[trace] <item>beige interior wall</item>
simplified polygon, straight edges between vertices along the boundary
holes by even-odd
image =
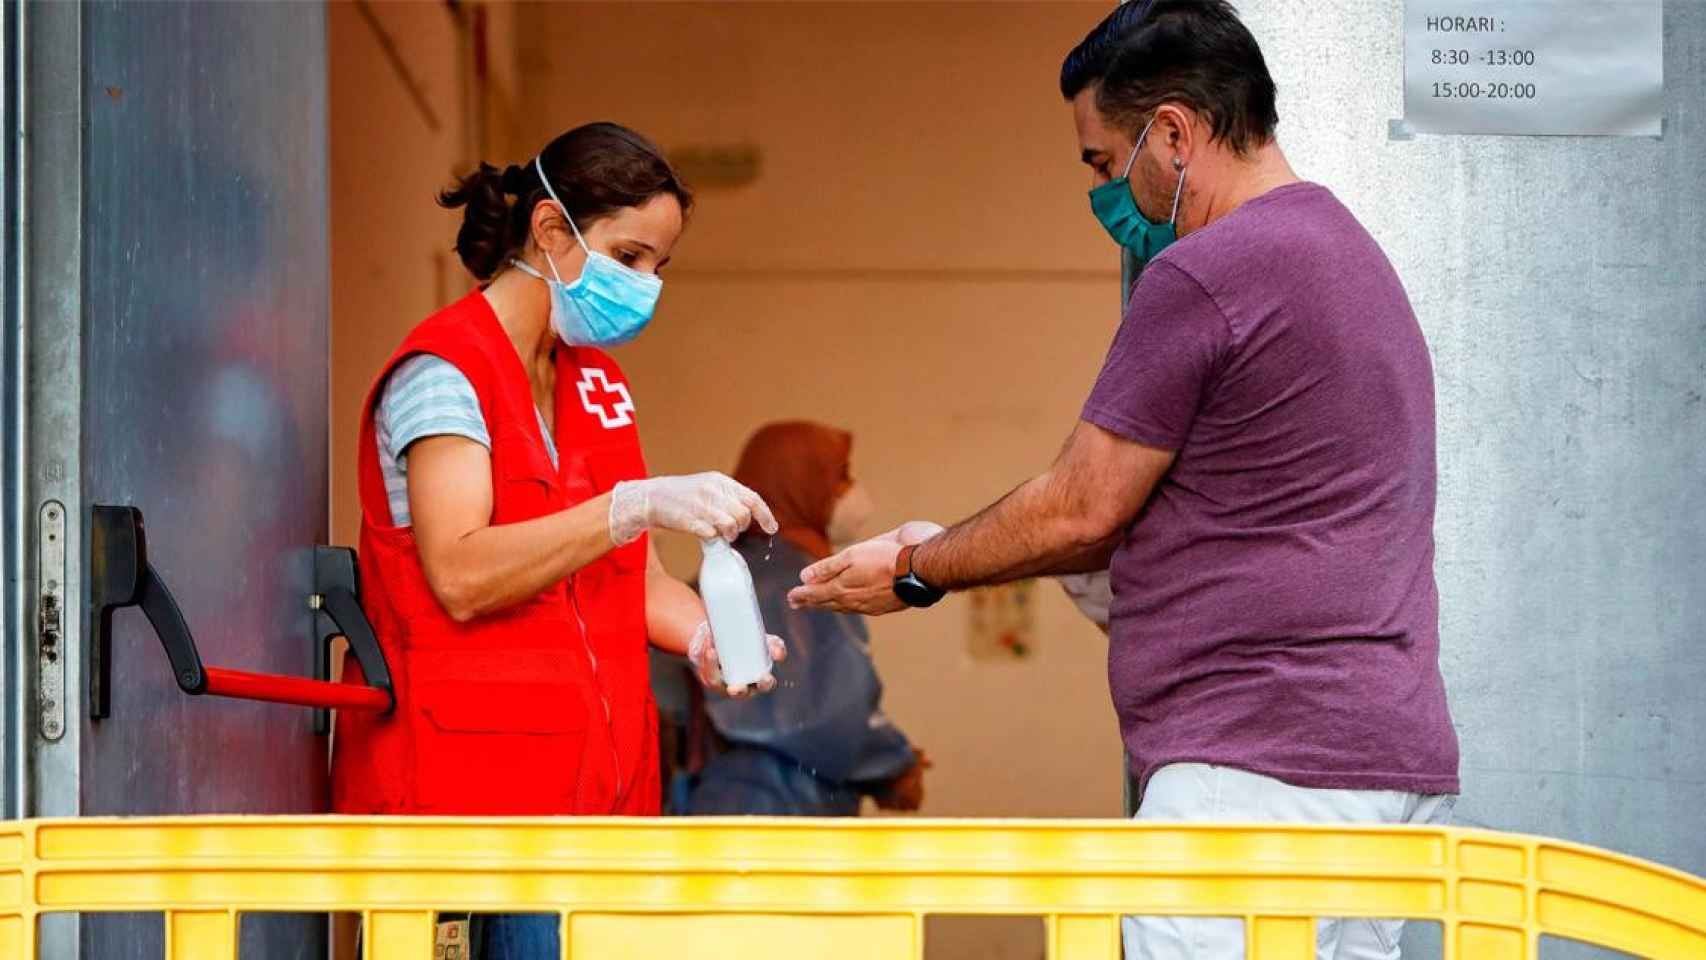
[[[634,381],[649,458],[656,473],[730,468],[746,435],[766,419],[808,416],[855,431],[855,466],[883,507],[878,521],[961,518],[1045,466],[1071,427],[1117,321],[1117,255],[1090,215],[1069,114],[1056,89],[1060,58],[1108,8],[1099,3],[924,3],[556,4],[522,9],[522,139],[532,147],[574,124],[607,117],[632,125],[670,149],[751,144],[761,149],[761,173],[749,186],[705,190],[670,267],[656,324],[617,355]],[[892,716],[935,757],[925,813],[949,816],[1111,816],[1120,813],[1120,750],[1105,680],[1105,642],[1051,585],[1039,592],[1037,652],[1028,660],[976,661],[968,654],[966,599],[872,624]],[[693,544],[669,538],[665,560],[682,573],[697,563]]]
[[[372,377],[410,327],[469,282],[448,250],[454,237],[457,215],[438,209],[433,198],[456,171],[466,168],[472,145],[485,138],[507,152],[513,128],[514,9],[506,4],[487,7],[489,60],[497,67],[486,84],[470,84],[469,24],[440,3],[336,3],[327,3],[329,163],[331,204],[331,410],[332,542],[355,545],[360,520],[354,467],[359,412]],[[355,957],[354,917],[340,914],[334,918],[333,955],[341,959]]]
[[[488,116],[489,161],[519,161],[560,129],[596,118],[618,118],[673,148],[752,144],[761,150],[761,174],[748,186],[701,190],[699,207],[669,269],[657,324],[618,356],[634,379],[654,471],[729,469],[744,437],[767,418],[810,417],[846,426],[857,433],[857,469],[883,504],[879,522],[964,516],[1045,465],[1072,422],[1116,321],[1117,265],[1113,250],[1088,214],[1067,111],[1053,89],[1060,56],[1104,9],[1100,3],[916,4],[588,4],[492,6],[490,73],[502,104]],[[468,284],[448,249],[458,221],[432,198],[466,159],[458,22],[441,5],[370,5],[433,115],[418,106],[373,28],[352,3],[330,6],[332,77],[334,537],[353,544],[358,528],[354,460],[359,411],[372,376],[409,327]],[[1051,587],[1039,591],[1038,644],[1029,660],[973,661],[967,649],[965,599],[873,625],[891,712],[936,759],[925,812],[938,815],[1068,816],[1119,812],[1118,746],[1105,687],[1104,642]],[[688,573],[697,554],[690,543],[665,540],[667,562]]]
[[[517,163],[561,129],[595,119],[619,119],[672,149],[752,144],[761,151],[761,174],[748,186],[700,190],[700,205],[669,269],[657,323],[618,356],[633,380],[655,472],[730,469],[745,435],[767,419],[810,416],[856,432],[855,466],[883,507],[877,521],[962,518],[1045,465],[1072,424],[1117,320],[1117,256],[1089,215],[1068,112],[1054,90],[1060,57],[1106,9],[1105,3],[571,3],[491,6],[486,160]],[[431,200],[467,158],[456,22],[441,4],[371,5],[438,118],[432,130],[354,5],[331,4],[334,538],[353,544],[357,528],[354,459],[359,410],[371,377],[410,327],[469,283],[447,252],[457,221]],[[940,816],[1114,816],[1120,811],[1119,746],[1105,681],[1105,642],[1053,587],[1043,585],[1034,655],[1025,660],[975,661],[968,652],[966,599],[872,624],[891,715],[936,758],[924,813]],[[1040,957],[1036,927],[944,926],[932,956]],[[697,562],[693,544],[666,538],[666,562],[684,574]]]
[[[434,200],[456,172],[466,172],[482,138],[493,153],[511,152],[514,119],[514,5],[464,6],[460,17],[442,3],[328,3],[332,303],[331,412],[333,540],[355,545],[359,528],[355,457],[361,406],[374,375],[411,327],[471,285],[451,250],[460,213],[439,208]],[[476,9],[487,19],[489,78],[483,86],[472,83],[472,57],[464,49]],[[483,106],[483,124],[474,112]]]

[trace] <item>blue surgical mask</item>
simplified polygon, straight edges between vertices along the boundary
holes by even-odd
[[[632,269],[603,254],[589,248],[573,219],[552,188],[537,158],[534,166],[551,199],[558,205],[586,256],[580,277],[572,283],[565,283],[548,252],[546,257],[554,278],[547,278],[517,258],[511,263],[530,275],[547,282],[551,292],[551,325],[559,337],[569,345],[603,347],[624,344],[638,336],[651,320],[662,289],[662,281],[658,276]]]
[[[1140,211],[1130,188],[1129,173],[1153,123],[1153,117],[1140,134],[1121,176],[1091,190],[1089,196],[1093,213],[1111,237],[1143,262],[1152,259],[1177,238],[1175,224],[1186,172],[1181,166],[1170,218],[1164,225],[1150,222]]]

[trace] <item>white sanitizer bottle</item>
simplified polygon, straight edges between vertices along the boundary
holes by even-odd
[[[749,569],[745,560],[730,544],[719,538],[702,540],[703,556],[699,579],[700,592],[706,607],[726,685],[741,687],[757,683],[771,672],[772,667],[762,615]]]

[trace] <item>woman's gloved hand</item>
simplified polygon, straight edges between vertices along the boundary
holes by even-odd
[[[709,622],[701,622],[689,642],[688,659],[702,686],[722,689],[731,697],[739,699],[750,695],[754,692],[765,693],[775,688],[776,680],[773,674],[768,674],[758,683],[748,687],[734,687],[725,684],[711,628]],[[776,663],[784,661],[787,655],[786,646],[782,639],[773,635],[767,635],[767,643],[771,660]]]
[[[610,539],[618,546],[630,544],[649,528],[673,530],[704,539],[720,538],[733,542],[755,521],[766,534],[776,533],[777,523],[770,509],[756,493],[720,472],[706,472],[688,476],[662,476],[618,483],[612,493],[609,514]]]

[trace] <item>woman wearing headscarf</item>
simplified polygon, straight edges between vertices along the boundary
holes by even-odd
[[[922,801],[922,773],[929,763],[880,710],[882,687],[871,658],[867,628],[860,616],[789,608],[785,597],[806,566],[832,554],[831,543],[853,542],[874,511],[870,498],[853,479],[850,460],[852,436],[844,431],[811,422],[783,422],[763,426],[746,444],[734,477],[770,505],[780,529],[774,539],[753,527],[735,544],[750,566],[766,626],[789,638],[789,656],[781,685],[765,698],[736,700],[710,693],[702,711],[714,734],[689,800],[689,813],[824,816],[859,814],[862,797],[869,795],[886,809],[916,810]]]

